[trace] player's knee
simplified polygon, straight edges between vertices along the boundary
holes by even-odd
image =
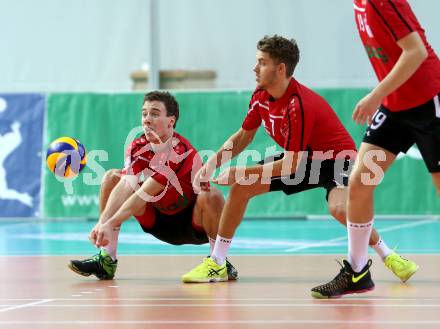
[[[113,186],[117,184],[118,183],[120,178],[119,171],[120,170],[115,169],[111,169],[107,171],[106,171],[103,177],[102,181],[102,185],[109,185]]]
[[[350,196],[352,197],[356,195],[362,194],[371,193],[373,192],[376,186],[374,185],[365,184],[362,180],[361,174],[357,173],[358,174],[352,174],[349,179],[348,190]]]
[[[329,211],[332,216],[340,222],[344,224],[345,224],[346,220],[346,208],[345,204],[339,203],[337,204],[336,204],[329,206]]]
[[[198,195],[197,199],[197,203],[201,206],[205,208],[206,207],[214,207],[215,209],[223,207],[224,202],[224,198],[222,193],[217,189],[213,187],[211,187],[210,191],[203,192]]]
[[[207,196],[207,202],[214,207],[217,208],[223,207],[225,200],[224,202],[224,197],[221,191],[216,188],[211,187],[211,188]]]

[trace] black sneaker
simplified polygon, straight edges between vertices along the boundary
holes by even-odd
[[[86,276],[94,275],[98,278],[102,280],[109,280],[113,279],[117,266],[117,260],[113,261],[110,255],[104,250],[100,250],[100,252],[89,259],[83,260],[71,260],[68,266],[71,270],[81,275]]]
[[[238,272],[235,268],[229,261],[230,260],[226,259],[226,265],[228,277],[228,280],[237,280],[238,276]]]
[[[371,258],[359,273],[354,272],[348,261],[343,260],[344,265],[340,264],[342,268],[341,268],[340,272],[333,280],[328,283],[312,288],[311,293],[312,297],[321,299],[328,298],[338,298],[345,294],[362,293],[370,291],[374,289],[374,283],[371,278],[370,270],[369,269],[372,263]]]

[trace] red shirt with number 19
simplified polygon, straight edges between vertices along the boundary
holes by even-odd
[[[276,100],[266,91],[262,89],[256,89],[253,94],[249,105],[249,109],[242,125],[243,130],[252,130],[257,128],[263,123],[266,131],[275,141],[279,145],[287,151],[320,151],[324,152],[333,151],[331,158],[344,158],[353,154],[349,151],[356,151],[354,142],[328,103],[320,96],[291,77],[288,88],[282,97]],[[342,150],[347,152],[339,154]]]
[[[402,50],[396,42],[413,32],[417,32],[423,42],[428,53],[428,57],[411,77],[401,86],[384,99],[383,105],[391,111],[401,111],[416,107],[427,102],[440,92],[440,61],[427,40],[424,31],[406,0],[354,0],[355,19],[360,36],[379,81],[383,80],[393,68],[401,55]]]

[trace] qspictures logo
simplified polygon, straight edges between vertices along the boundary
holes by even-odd
[[[144,141],[144,145],[130,153],[125,162],[124,174],[119,177],[128,176],[133,179],[125,179],[134,191],[147,202],[156,202],[164,196],[169,188],[174,188],[180,195],[184,195],[182,187],[176,172],[171,168],[186,161],[190,161],[191,177],[195,192],[200,191],[200,187],[195,185],[205,181],[196,180],[202,164],[217,153],[212,150],[198,150],[198,156],[192,156],[193,151],[189,150],[185,152],[176,152],[175,147],[180,141],[174,137],[166,142],[154,146]],[[350,175],[356,155],[356,151],[348,150],[338,153],[330,151],[299,152],[299,161],[292,175],[292,162],[295,152],[284,152],[282,167],[282,173],[283,183],[287,185],[298,185],[306,180],[310,184],[317,184],[320,179],[322,164],[325,160],[334,160],[334,180],[338,183]],[[257,181],[269,185],[273,176],[273,160],[279,153],[274,146],[266,148],[263,152],[248,149],[238,154],[234,165],[236,169],[234,178],[235,184],[250,185]],[[72,181],[82,177],[83,183],[87,185],[100,185],[105,172],[104,168],[100,165],[96,158],[104,161],[109,157],[105,150],[90,150],[89,155],[88,167],[93,173],[84,173],[70,180],[63,180],[67,194],[74,195]],[[362,183],[366,185],[378,185],[382,180],[384,174],[377,162],[386,161],[384,151],[376,150],[367,153],[364,157],[364,163],[369,172],[362,174]],[[159,195],[151,196],[143,192],[140,185],[156,173],[162,175],[167,181],[165,188]],[[243,169],[269,158],[273,158],[265,163],[263,174],[257,177],[246,176]],[[142,131],[140,126],[128,134],[125,145],[126,150]],[[226,165],[232,158],[232,151],[225,151],[221,162]],[[137,161],[141,161],[141,168],[134,171],[133,168]],[[224,166],[217,177],[232,167]],[[208,182],[215,176],[215,169],[210,176],[205,178]],[[97,202],[97,200],[80,200],[84,203]],[[234,148],[230,144],[229,149]],[[350,165],[346,166],[348,160]],[[343,186],[342,182],[338,186]]]

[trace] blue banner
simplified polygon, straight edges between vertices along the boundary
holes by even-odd
[[[0,217],[39,217],[40,206],[41,166],[42,162],[41,157],[45,103],[45,97],[40,94],[0,94]]]

